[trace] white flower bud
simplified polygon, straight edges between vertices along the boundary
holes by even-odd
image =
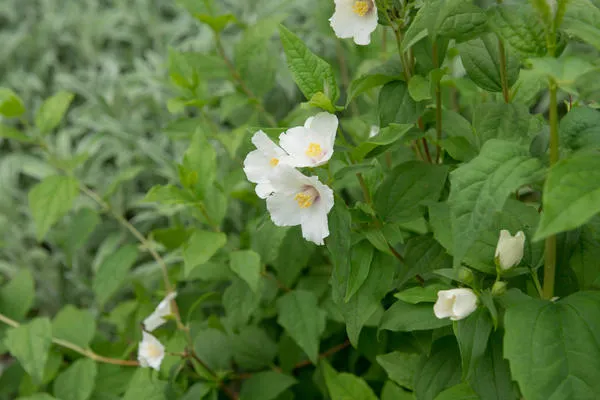
[[[141,367],[150,367],[158,371],[160,370],[160,367],[165,355],[165,348],[156,337],[144,331],[143,332],[143,340],[140,342],[138,350],[138,360]]]
[[[437,318],[441,319],[449,317],[452,321],[457,321],[465,318],[476,310],[478,300],[476,294],[471,289],[465,288],[458,288],[456,289],[444,290],[438,291],[438,298],[434,306],[434,313]]]
[[[523,258],[525,237],[524,233],[520,231],[513,237],[508,230],[501,230],[495,253],[496,263],[503,270],[507,270],[519,264]]]
[[[144,327],[146,331],[151,332],[162,325],[168,321],[164,317],[172,314],[171,303],[175,298],[177,294],[176,292],[171,292],[161,301],[153,313],[149,316],[143,321]]]

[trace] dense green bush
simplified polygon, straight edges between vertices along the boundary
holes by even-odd
[[[93,1],[33,1],[25,8],[13,0],[0,4],[0,53],[9,61],[0,65],[0,272],[4,280],[0,290],[0,399],[40,400],[235,399],[429,400],[466,399],[600,399],[600,200],[600,141],[598,101],[600,8],[591,0],[519,1],[426,0],[242,1],[179,0]]]

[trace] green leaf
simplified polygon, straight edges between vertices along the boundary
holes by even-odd
[[[240,393],[240,400],[271,400],[277,398],[279,395],[297,382],[293,377],[272,371],[268,371],[255,374],[243,383]]]
[[[310,242],[302,239],[300,227],[296,227],[288,230],[284,238],[276,260],[272,265],[276,269],[279,280],[288,287],[292,287],[300,275],[303,269],[309,265],[309,260],[317,247]]]
[[[433,344],[430,356],[423,360],[415,374],[415,381],[414,385],[416,396],[419,400],[433,400],[442,391],[460,382],[461,372],[460,355],[453,336],[446,336]]]
[[[241,329],[238,335],[236,335],[232,342],[233,348],[233,357],[237,365],[244,369],[253,370],[258,370],[271,366],[277,354],[277,344],[260,328],[256,326],[248,326]]]
[[[301,39],[282,25],[279,28],[280,37],[286,56],[289,68],[299,88],[307,99],[311,99],[316,93],[321,92],[325,94],[334,104],[339,97],[339,90],[337,85],[333,68],[325,61],[310,51]]]
[[[532,58],[528,60],[533,72],[553,81],[562,89],[572,94],[578,95],[578,79],[584,77],[589,73],[598,72],[598,67],[584,59],[572,56],[568,56],[558,59],[550,57],[536,58]]]
[[[166,400],[165,392],[169,383],[160,380],[152,376],[151,370],[147,368],[139,368],[133,377],[122,399],[123,400]]]
[[[322,369],[326,385],[332,400],[378,400],[373,391],[365,381],[359,377],[349,373],[337,373],[326,361],[322,361],[320,365]]]
[[[385,127],[392,123],[403,124],[411,124],[416,123],[417,119],[422,115],[425,109],[425,103],[414,101],[409,92],[408,85],[402,81],[392,81],[384,85],[379,94],[378,107],[379,118],[381,127]]]
[[[17,400],[59,400],[54,397],[48,394],[44,393],[37,393],[30,396],[17,398]]]
[[[442,36],[454,39],[458,42],[468,40],[479,35],[486,30],[487,20],[486,15],[482,9],[469,1],[459,0],[448,0],[443,2],[443,6],[437,19],[439,26],[437,33]]]
[[[600,49],[600,10],[591,0],[569,0],[562,24],[562,29],[569,34],[577,37],[599,49]]]
[[[319,339],[325,328],[326,314],[323,310],[319,308],[316,296],[310,292],[294,290],[279,298],[277,302],[278,317],[277,321],[303,350],[306,353],[313,364],[317,364],[319,351]]]
[[[232,14],[228,14],[215,16],[207,14],[194,14],[194,17],[199,21],[207,25],[215,32],[220,32],[224,30],[226,26],[237,21],[236,17]]]
[[[0,289],[0,313],[12,319],[19,321],[23,320],[33,305],[35,300],[35,282],[31,272],[27,269],[23,268],[7,283]]]
[[[385,384],[382,391],[381,396],[381,400],[415,400],[414,393],[406,391],[395,384],[391,381],[387,380]]]
[[[394,293],[394,297],[406,303],[412,304],[416,304],[424,302],[433,303],[437,301],[437,295],[438,291],[450,289],[448,285],[438,283],[434,283],[424,286],[416,286],[402,291],[395,294]]]
[[[415,75],[411,77],[408,83],[408,89],[409,93],[413,100],[417,102],[431,99],[431,85],[428,79],[419,75]]]
[[[489,337],[492,331],[493,326],[491,318],[488,312],[485,308],[479,308],[465,319],[458,321],[455,325],[455,333],[459,346],[461,354],[463,377],[467,378],[474,373],[478,363],[485,353],[487,346]]]
[[[501,211],[509,195],[523,185],[534,182],[542,177],[543,169],[539,160],[529,157],[527,150],[515,143],[492,139],[485,143],[479,156],[452,172],[450,178],[452,187],[448,201],[452,212],[451,220],[453,232],[453,237],[462,239],[454,241],[454,262],[456,266],[462,261],[480,233],[488,229],[493,222],[495,213]]]
[[[491,139],[499,139],[517,142],[528,145],[531,140],[529,129],[531,117],[527,107],[521,104],[509,103],[484,103],[477,106],[474,113],[473,124],[474,129],[478,137],[481,146]]]
[[[34,140],[18,130],[14,128],[10,127],[6,125],[0,124],[0,138],[5,138],[19,141],[25,143],[30,143],[34,141]]]
[[[529,56],[542,56],[546,54],[546,39],[544,26],[542,22],[538,17],[535,11],[528,2],[522,2],[515,4],[501,4],[492,9],[489,20],[491,27],[505,42],[524,55]]]
[[[197,332],[194,341],[194,349],[198,357],[210,368],[217,371],[225,371],[230,370],[231,366],[232,351],[233,351],[230,338],[224,333],[218,329],[208,328]]]
[[[468,75],[477,85],[486,90],[493,92],[502,92],[502,83],[500,67],[500,51],[497,37],[492,34],[486,34],[479,38],[458,45],[458,49],[460,54],[463,65]],[[506,69],[506,78],[509,89],[517,80],[519,75],[520,65],[520,61],[509,48],[505,51]]]
[[[395,352],[377,356],[377,361],[388,374],[389,378],[401,386],[412,390],[416,371],[421,360],[421,355],[414,353],[407,353],[396,351]]]
[[[580,292],[556,302],[551,302],[532,299],[509,308],[506,312],[505,319],[504,355],[509,361],[513,377],[519,384],[523,397],[529,400],[564,399],[595,399],[600,391],[600,322],[597,311],[600,306],[600,294],[596,292]]]
[[[543,201],[543,211],[541,221],[535,236],[534,240],[540,240],[550,235],[560,232],[574,229],[584,224],[600,211],[600,155],[596,152],[586,152],[574,155],[570,158],[561,160],[551,168],[544,186]]]
[[[194,135],[190,144],[184,155],[183,164],[180,169],[186,172],[194,175],[196,179],[192,180],[187,187],[202,196],[206,196],[207,191],[211,190],[216,177],[216,171],[217,167],[216,160],[216,153],[212,145],[208,140],[203,132],[199,129]],[[189,182],[181,181],[184,185]]]
[[[445,184],[448,172],[448,168],[444,166],[432,165],[424,162],[414,161],[409,161],[398,166],[392,170],[381,184],[374,197],[374,207],[383,220],[390,222],[406,222],[413,220],[421,214],[421,209],[426,205],[437,201]]]
[[[317,92],[310,98],[308,104],[313,107],[320,108],[325,111],[332,113],[336,112],[345,108],[337,108],[332,102],[325,94],[321,92]]]
[[[510,372],[508,361],[503,358],[502,339],[503,341],[503,332],[497,331],[490,336],[490,343],[483,357],[482,357],[469,380],[470,385],[482,400],[515,400],[520,397],[516,395]]]
[[[96,296],[96,300],[100,306],[104,305],[108,299],[114,295],[124,282],[130,270],[133,266],[138,256],[138,250],[136,246],[132,245],[128,245],[120,248],[115,253],[109,254],[99,267],[93,280],[92,288]]]
[[[45,178],[31,189],[28,195],[30,209],[36,225],[36,236],[38,241],[42,241],[51,227],[71,209],[74,201],[79,193],[79,182],[74,178],[65,176],[53,175]]]
[[[214,389],[207,383],[201,382],[193,385],[185,394],[180,400],[200,400],[204,399],[206,395],[210,393]]]
[[[16,94],[11,90],[7,88],[0,88],[0,115],[8,118],[19,117],[25,112],[25,108],[22,101],[17,94]]]
[[[65,340],[75,344],[83,348],[87,348],[94,337],[96,329],[96,324],[94,316],[88,309],[80,310],[71,305],[67,305],[56,315],[52,323],[52,330],[55,338]]]
[[[450,325],[453,322],[448,319],[438,319],[434,314],[433,309],[433,305],[428,303],[422,304],[411,304],[400,301],[396,301],[390,308],[386,310],[380,322],[379,330],[385,330],[405,332],[420,330],[428,330]]]
[[[434,400],[480,400],[480,398],[471,388],[468,383],[461,383],[457,385],[445,390],[436,396]]]
[[[20,363],[25,371],[33,378],[34,382],[41,383],[44,378],[44,370],[52,341],[52,327],[48,318],[36,318],[30,322],[8,330],[4,341],[9,351]]]
[[[252,314],[256,311],[259,306],[260,300],[260,296],[253,292],[248,285],[242,280],[238,278],[235,278],[230,286],[226,288],[223,294],[222,302],[227,316],[228,323],[232,328],[237,329],[242,326],[246,325]]]
[[[35,116],[35,127],[43,134],[47,134],[58,126],[62,120],[70,105],[74,98],[74,94],[72,93],[62,91],[45,100],[38,110]]]
[[[381,146],[385,146],[390,145],[400,140],[413,128],[413,124],[397,124],[393,123],[384,128],[376,135],[368,139],[352,150],[352,156],[357,161],[361,161],[366,157],[376,153],[374,150]],[[364,165],[365,171],[372,170],[373,166],[371,163],[367,165]],[[359,164],[349,165],[348,169],[356,168]],[[336,173],[336,179],[340,173],[341,174],[344,168]]]
[[[185,245],[183,250],[184,266],[184,273],[187,277],[193,269],[197,266],[205,263],[211,259],[215,253],[227,243],[227,236],[221,232],[215,232],[200,230],[196,230]]]
[[[372,266],[366,279],[363,284],[348,302],[343,301],[342,293],[336,293],[336,287],[333,288],[333,297],[338,306],[346,324],[346,330],[350,341],[353,346],[357,348],[361,331],[364,326],[378,311],[382,310],[381,300],[391,288],[392,285],[397,263],[394,258],[377,251],[373,257]]]
[[[73,217],[68,230],[65,247],[66,247],[68,252],[72,257],[78,249],[82,247],[87,241],[98,225],[101,221],[101,220],[98,214],[95,210],[88,208],[80,208]]]
[[[596,216],[587,224],[583,226],[576,246],[569,260],[569,264],[577,277],[579,288],[584,289],[591,288],[596,280],[600,277],[600,263],[596,262],[600,259],[600,217]]]
[[[367,91],[376,87],[382,86],[390,82],[398,79],[400,75],[391,75],[380,73],[371,73],[362,76],[352,81],[349,87],[346,102],[346,107],[358,96],[363,93]]]
[[[326,245],[333,262],[334,270],[343,271],[350,270],[348,254],[350,254],[352,244],[351,231],[351,216],[349,211],[345,204],[345,202],[340,199],[334,202],[334,206],[329,214],[328,219],[330,234],[326,241]],[[338,281],[334,286],[341,287],[345,281]],[[344,276],[336,272],[333,276],[334,282],[336,277]]]
[[[452,266],[452,259],[441,245],[429,235],[414,236],[407,242],[404,253],[405,261],[407,268],[401,272],[402,281],[405,282],[409,279],[414,278],[415,275],[427,273],[437,269],[448,268]]]
[[[574,107],[560,120],[560,141],[561,145],[571,149],[576,150],[591,148],[600,148],[600,113],[596,110],[586,107]]]
[[[251,250],[241,250],[230,253],[230,267],[232,271],[247,283],[252,290],[256,293],[258,292],[262,269],[260,257],[258,254]]]
[[[333,290],[341,295],[344,302],[348,302],[352,296],[356,293],[367,278],[373,258],[373,246],[367,241],[362,241],[351,248],[350,261],[341,265],[347,268],[334,268],[332,279],[332,283],[338,286]]]
[[[56,378],[53,388],[53,392],[60,400],[88,400],[91,396],[94,390],[97,368],[94,360],[83,358],[78,360]]]

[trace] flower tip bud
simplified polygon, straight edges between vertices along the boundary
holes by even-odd
[[[497,267],[500,271],[507,270],[518,265],[522,260],[524,252],[525,234],[521,231],[517,232],[516,236],[512,236],[508,230],[501,230],[496,248],[494,261]]]
[[[473,272],[468,268],[462,267],[461,266],[458,272],[458,277],[460,281],[464,283],[469,284],[473,282],[474,278]]]
[[[495,296],[500,296],[506,293],[507,287],[507,283],[503,281],[496,281],[492,287],[492,295]]]

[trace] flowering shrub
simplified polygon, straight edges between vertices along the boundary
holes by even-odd
[[[59,91],[34,110],[27,110],[15,89],[0,89],[0,137],[53,167],[28,191],[28,208],[38,242],[72,255],[95,235],[113,235],[94,250],[102,255],[92,269],[88,290],[94,304],[66,305],[54,316],[32,310],[36,281],[25,268],[0,288],[0,353],[7,354],[10,366],[0,376],[0,396],[24,400],[153,399],[330,399],[334,400],[597,399],[600,393],[600,145],[598,102],[600,10],[591,0],[479,2],[467,0],[339,0],[307,4],[316,11],[303,14],[324,37],[303,40],[303,25],[292,11],[288,16],[260,1],[255,13],[232,14],[224,2],[181,0],[182,4],[213,39],[204,52],[182,45],[169,51],[171,134],[172,161],[156,156],[161,172],[131,208],[120,209],[117,188],[85,180],[86,154],[66,155],[57,133],[70,126],[63,118],[78,100],[72,92]],[[142,171],[123,171],[110,180],[133,182]],[[98,230],[100,212],[115,223]]]

